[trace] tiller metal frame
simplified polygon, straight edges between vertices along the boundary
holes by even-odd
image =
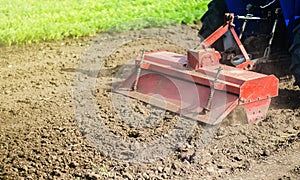
[[[188,50],[187,55],[164,51],[146,53],[143,51],[141,58],[136,61],[136,71],[134,72],[113,91],[154,105],[209,124],[215,124],[220,123],[237,105],[241,106],[246,114],[248,122],[251,124],[266,118],[266,114],[272,98],[278,96],[278,79],[273,75],[267,75],[249,71],[254,67],[254,63],[250,59],[244,47],[240,41],[233,27],[233,14],[225,14],[225,24],[218,29],[200,44],[199,48]],[[209,47],[217,40],[224,35],[229,30],[234,38],[244,57],[245,61],[235,67],[220,64],[221,54]]]

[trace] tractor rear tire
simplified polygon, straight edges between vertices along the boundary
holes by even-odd
[[[293,30],[294,36],[294,41],[290,49],[291,55],[292,55],[291,60],[291,64],[290,68],[295,78],[295,82],[294,85],[300,87],[300,24],[299,22],[295,29]]]
[[[225,0],[212,0],[208,5],[208,9],[201,18],[202,26],[198,33],[199,38],[200,36],[201,41],[208,37],[210,35],[216,30],[223,24],[224,24],[224,14],[228,11],[227,8]],[[219,38],[212,46],[212,48],[214,48],[219,51],[224,51],[223,40],[223,38]]]
[[[224,14],[228,11],[227,8],[225,0],[212,0],[208,5],[208,9],[201,18],[202,26],[199,32],[198,31],[198,35],[201,39],[206,38],[222,25],[224,22]]]

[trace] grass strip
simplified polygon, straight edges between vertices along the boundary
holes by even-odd
[[[206,10],[208,0],[170,0],[166,1],[148,0],[58,0],[0,0],[0,43],[5,45],[20,44],[61,39],[67,37],[75,37],[94,34],[98,32],[109,31],[124,31],[134,29],[138,29],[150,27],[157,27],[175,24],[179,24],[183,23],[188,24],[199,22],[201,16]]]

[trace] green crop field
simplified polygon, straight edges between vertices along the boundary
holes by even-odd
[[[65,37],[75,37],[94,34],[98,32],[109,31],[120,31],[150,27],[164,26],[174,24],[186,23],[187,24],[199,22],[201,16],[205,12],[208,0],[164,0],[162,1],[152,0],[65,0],[0,0],[0,43],[6,45],[30,43],[57,39],[61,39]]]

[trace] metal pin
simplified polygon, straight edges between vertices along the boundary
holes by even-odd
[[[140,62],[138,67],[137,72],[135,83],[133,87],[133,90],[136,91],[137,90],[137,86],[139,78],[141,71],[141,67],[139,66],[143,63],[144,59],[144,55],[146,50],[144,48],[142,51],[142,54]]]

